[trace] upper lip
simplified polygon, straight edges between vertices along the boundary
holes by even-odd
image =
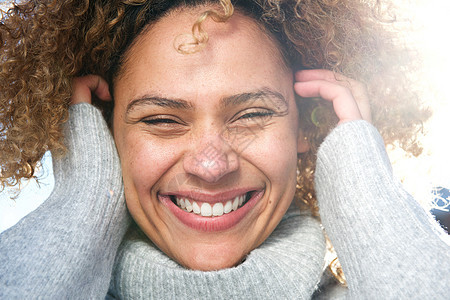
[[[235,189],[221,192],[208,192],[196,190],[187,190],[172,192],[162,192],[159,194],[169,196],[174,196],[180,198],[187,198],[195,201],[211,203],[224,202],[247,193],[250,192],[263,190],[263,188],[239,188]]]

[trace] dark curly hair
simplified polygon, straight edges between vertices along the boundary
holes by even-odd
[[[62,155],[65,150],[62,133],[62,126],[67,119],[72,77],[90,74],[97,74],[106,78],[111,87],[122,63],[123,56],[135,38],[147,25],[156,21],[173,8],[215,3],[222,6],[224,12],[206,11],[193,26],[193,34],[199,45],[207,41],[207,35],[200,26],[205,18],[210,17],[217,21],[225,21],[233,12],[233,8],[254,18],[278,40],[285,60],[292,69],[319,68],[329,69],[364,83],[368,87],[374,124],[379,129],[387,144],[397,143],[407,151],[417,155],[421,150],[416,141],[417,134],[430,113],[422,106],[406,75],[413,68],[408,62],[408,52],[394,45],[392,33],[386,28],[394,19],[389,6],[379,0],[370,1],[348,0],[215,0],[172,1],[156,0],[151,1],[137,0],[44,0],[36,1],[30,0],[13,6],[3,17],[0,24],[0,40],[1,44],[0,61],[0,139],[1,187],[17,184],[20,179],[33,177],[36,165],[47,150],[51,150],[54,155]],[[310,101],[297,97],[301,126],[311,145],[311,150],[299,157],[297,200],[317,211],[313,182],[316,150],[324,138],[337,121],[331,106],[323,101]],[[102,106],[106,119],[111,113],[112,107],[95,100],[96,105]]]

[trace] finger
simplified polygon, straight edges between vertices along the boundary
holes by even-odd
[[[311,70],[303,70],[295,73],[295,79],[301,82],[319,80],[324,80],[341,85],[348,88],[352,92],[353,97],[357,104],[362,116],[364,120],[371,122],[371,116],[370,103],[369,99],[365,85],[355,80],[349,78],[343,75],[329,70],[317,69]]]
[[[321,69],[312,69],[310,70],[302,70],[295,73],[295,80],[298,81],[302,81],[321,80],[334,81],[338,80],[337,76],[339,76],[340,74],[334,72],[329,70]],[[341,75],[342,77],[346,77],[342,75]]]
[[[356,88],[364,88],[364,86],[359,82],[353,79],[347,77],[339,73],[324,69],[312,69],[310,70],[302,70],[295,73],[295,79],[298,81],[324,80],[341,84],[349,88],[355,87]]]
[[[93,93],[100,99],[104,101],[108,101],[112,100],[107,82],[104,79],[97,75],[86,75],[86,76],[74,78],[72,86],[72,95],[70,99],[70,104],[75,104],[84,102],[87,103],[91,103],[92,93]]]
[[[335,112],[339,119],[339,123],[341,123],[353,120],[359,120],[363,119],[362,115],[354,98],[351,92],[348,88],[335,83],[331,83],[325,80],[313,80],[311,81],[294,83],[294,89],[299,96],[306,97],[319,97],[332,102]]]

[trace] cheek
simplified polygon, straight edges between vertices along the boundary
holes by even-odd
[[[175,148],[167,144],[157,143],[144,134],[134,133],[127,133],[124,138],[120,153],[122,165],[122,169],[125,188],[128,194],[132,192],[136,193],[138,197],[142,197],[148,195],[151,190],[156,186],[160,184],[160,180],[163,176],[176,162],[178,156]]]
[[[251,142],[246,150],[241,154],[246,156],[249,161],[253,164],[268,178],[272,185],[271,189],[278,189],[282,190],[295,183],[297,163],[297,131],[289,128],[285,126],[284,130],[274,130],[268,133],[263,133],[258,136]]]

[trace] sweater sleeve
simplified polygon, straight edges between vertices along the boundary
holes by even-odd
[[[404,190],[399,182],[394,178],[389,160],[385,151],[384,144],[377,130],[366,121],[353,121],[341,125],[334,129],[321,146],[318,153],[316,176],[316,187],[322,221],[339,257],[349,288],[349,299],[448,299],[450,282],[450,247],[448,243],[448,237],[427,212]]]
[[[104,298],[108,290],[115,254],[129,223],[129,218],[124,201],[122,180],[119,160],[112,137],[100,112],[90,104],[78,104],[70,107],[70,116],[65,128],[65,137],[68,153],[61,159],[54,159],[55,188],[47,200],[39,207],[14,226],[0,235],[0,299],[24,298],[57,298],[61,299],[72,298],[88,299],[95,298]]]

